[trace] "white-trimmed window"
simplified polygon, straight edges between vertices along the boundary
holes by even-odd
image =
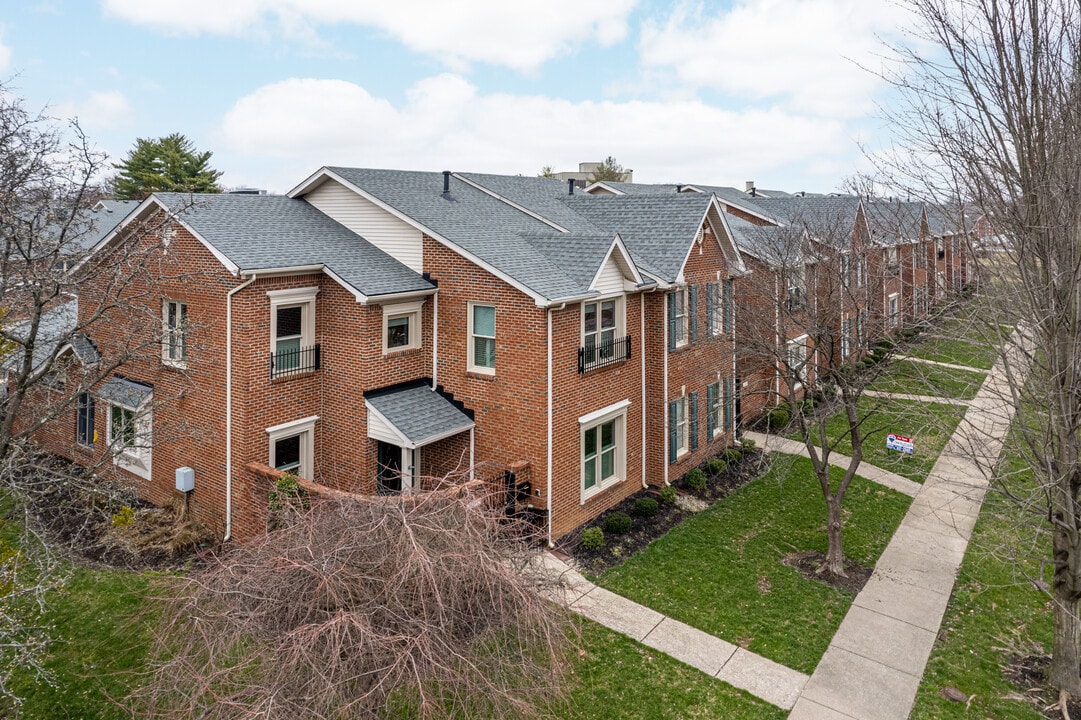
[[[152,396],[148,398],[135,407],[113,402],[107,404],[106,433],[115,463],[132,473],[146,479],[151,478],[152,458]]]
[[[898,326],[899,322],[899,293],[892,293],[888,295],[887,302],[887,311],[889,327],[893,328]]]
[[[689,417],[687,405],[687,397],[685,396],[673,401],[672,407],[672,418],[674,431],[673,434],[677,457],[684,455],[689,451]]]
[[[384,354],[396,351],[419,348],[421,344],[421,309],[424,301],[383,306],[383,350]]]
[[[269,444],[268,455],[268,464],[274,468],[307,479],[314,479],[313,459],[314,455],[314,428],[319,416],[312,416],[271,427],[266,429]]]
[[[588,497],[616,482],[622,481],[626,476],[626,413],[631,401],[625,400],[579,418],[581,441],[581,502],[585,501]]]
[[[690,320],[689,297],[689,288],[685,287],[671,293],[670,300],[673,304],[673,316],[674,320],[672,324],[673,338],[672,345],[677,348],[687,346],[690,340],[689,324]]]
[[[853,338],[852,334],[853,328],[853,322],[852,318],[847,318],[842,320],[841,325],[841,352],[842,360],[846,360],[852,352],[853,348]]]
[[[707,430],[710,440],[724,433],[727,428],[727,421],[725,415],[725,398],[722,392],[722,382],[718,381],[707,386]]]
[[[315,349],[315,302],[319,289],[311,286],[310,288],[267,291],[271,306],[270,333],[273,375],[274,377],[318,369],[318,353]]]
[[[468,307],[469,335],[468,360],[468,371],[489,374],[495,374],[496,352],[495,342],[496,332],[496,308],[491,305],[475,304],[471,303]]]
[[[789,341],[787,345],[787,352],[786,363],[789,371],[794,378],[797,386],[801,386],[806,383],[807,377],[807,366],[808,352],[807,341],[808,337],[805,333],[804,335]]]
[[[187,307],[186,303],[174,300],[164,299],[162,317],[162,360],[164,364],[180,367],[186,366],[187,356]]]
[[[585,350],[587,363],[612,357],[615,352],[615,342],[624,336],[624,309],[623,296],[582,302],[582,346]]]

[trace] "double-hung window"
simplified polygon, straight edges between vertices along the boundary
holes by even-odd
[[[724,398],[722,394],[722,386],[720,381],[707,385],[707,436],[712,439],[723,433],[727,427],[724,411]]]
[[[842,320],[841,327],[841,353],[842,359],[847,359],[852,352],[853,348],[853,339],[852,335],[853,325],[853,321],[850,317]]]
[[[151,475],[152,445],[152,406],[153,394],[150,386],[120,377],[113,377],[106,381],[99,391],[99,399],[107,404],[106,423],[106,436],[116,464],[141,477],[149,479]],[[88,417],[89,427],[81,423],[78,430],[90,433],[88,439],[93,441],[92,421]],[[93,406],[88,397],[87,405]],[[80,412],[83,406],[80,397]]]
[[[87,392],[79,393],[77,405],[76,441],[82,445],[92,445],[96,441],[95,434],[95,413],[96,409],[94,396]]]
[[[626,409],[630,405],[630,401],[622,401],[579,418],[579,423],[581,430],[581,464],[581,501],[615,482],[625,479],[626,451]]]
[[[711,282],[706,284],[707,320],[707,332],[710,337],[717,337],[730,332],[732,324],[731,289],[731,280],[727,279],[722,282]]]
[[[808,355],[807,348],[807,334],[788,342],[786,363],[791,377],[794,379],[796,386],[800,386],[806,383],[807,377],[806,367]]]
[[[692,450],[696,450],[698,445],[697,432],[698,392],[692,392],[669,403],[669,464],[674,463],[682,456]]]
[[[162,359],[165,364],[181,367],[186,366],[188,341],[187,334],[187,307],[186,303],[174,300],[166,299],[163,301],[162,328]]]
[[[494,374],[496,365],[496,308],[490,305],[476,304],[470,304],[468,308],[469,316],[469,324],[468,371],[486,374]]]
[[[888,296],[888,319],[889,327],[894,328],[898,326],[899,322],[899,293],[893,293]]]
[[[696,295],[697,287],[693,285],[672,291],[668,295],[668,330],[669,334],[668,343],[670,351],[683,347],[695,342],[697,329],[695,316],[696,310]]]
[[[620,336],[619,329],[619,302],[617,298],[583,303],[583,346],[586,352],[587,362],[592,362],[598,359],[606,359],[613,356],[615,340]]]
[[[271,305],[271,356],[272,378],[319,369],[319,353],[315,341],[315,300],[319,288],[300,288],[267,292]]]
[[[419,348],[421,343],[421,309],[424,301],[384,306],[383,311],[383,352],[388,353],[403,350]]]

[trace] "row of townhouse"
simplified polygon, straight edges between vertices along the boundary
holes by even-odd
[[[133,242],[159,248],[153,270],[124,289],[128,300],[85,338],[99,358],[109,358],[142,332],[160,343],[160,354],[134,360],[80,397],[77,408],[41,433],[47,447],[85,464],[105,460],[155,504],[175,499],[177,467],[195,471],[188,511],[224,537],[246,538],[263,532],[269,485],[264,465],[334,488],[363,493],[396,493],[432,487],[447,478],[481,475],[510,483],[520,509],[530,509],[552,542],[641,489],[671,482],[734,441],[739,415],[776,400],[751,380],[769,372],[740,365],[739,337],[746,327],[771,322],[767,314],[737,311],[753,280],[778,271],[757,236],[800,224],[787,200],[754,199],[729,188],[598,184],[584,190],[546,178],[324,167],[284,196],[154,194],[99,241],[87,263],[109,263],[117,249]],[[853,209],[850,245],[839,250],[862,268],[897,256],[897,286],[877,309],[868,290],[847,313],[906,323],[936,297],[934,239],[921,212],[918,232],[900,226],[876,237],[870,229],[868,203],[846,198]],[[100,307],[106,289],[83,284],[78,308]],[[822,242],[809,224],[802,229],[804,242]]]

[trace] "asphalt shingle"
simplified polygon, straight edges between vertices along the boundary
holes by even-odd
[[[399,388],[365,394],[366,401],[417,448],[436,440],[474,428],[474,421],[442,394],[426,384],[419,383]]]

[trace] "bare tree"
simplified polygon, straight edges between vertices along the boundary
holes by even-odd
[[[0,695],[9,691],[5,678],[22,669],[47,680],[38,659],[50,636],[35,623],[49,592],[62,578],[56,558],[34,520],[43,508],[33,506],[35,497],[55,497],[55,478],[43,479],[35,470],[36,450],[32,440],[54,420],[73,410],[79,397],[133,359],[161,356],[161,318],[148,315],[146,308],[160,307],[160,297],[153,296],[154,283],[178,270],[160,252],[163,240],[152,224],[133,230],[143,239],[96,252],[96,245],[123,216],[93,211],[99,197],[95,182],[104,162],[75,122],[65,123],[26,109],[21,101],[0,84],[0,412],[0,488],[5,500],[5,514],[22,533],[3,560],[0,604],[14,613],[0,621]],[[102,356],[91,339],[97,327],[110,325],[110,355]],[[100,453],[90,462],[111,463],[111,448],[99,442]],[[92,483],[89,474],[70,473],[66,480]],[[94,288],[93,295],[76,296],[81,285]],[[155,298],[153,303],[132,303],[138,295]]]
[[[538,571],[523,540],[484,494],[486,485],[476,482],[412,496],[312,498],[310,509],[295,506],[283,526],[211,560],[206,569],[187,577],[164,578],[156,655],[162,662],[133,698],[133,712],[159,717],[248,718],[319,718],[403,716],[440,717],[517,717],[536,713],[557,699],[569,626],[564,612],[539,594],[549,581]]]
[[[889,168],[892,183],[966,209],[1001,239],[999,251],[985,257],[981,277],[990,285],[982,295],[990,335],[1002,336],[1002,325],[1019,326],[1011,356],[1020,360],[1005,364],[1009,398],[1018,413],[1015,450],[1028,458],[1037,482],[1034,491],[1004,475],[997,478],[1000,487],[1034,510],[1052,535],[1054,637],[1049,680],[1059,691],[1063,713],[1068,696],[1081,697],[1081,621],[1077,612],[1081,591],[1081,473],[1078,431],[1081,415],[1081,149],[1081,5],[1074,0],[908,0],[917,20],[917,48],[898,49],[904,71],[892,78],[907,100],[894,117],[904,153]]]
[[[771,417],[786,417],[806,446],[827,510],[828,553],[818,573],[844,577],[844,497],[862,461],[864,442],[883,428],[870,429],[874,413],[860,407],[864,391],[877,375],[876,362],[860,363],[867,354],[873,323],[867,298],[874,296],[876,266],[868,270],[869,238],[859,236],[862,218],[856,198],[832,198],[823,200],[786,200],[768,208],[784,218],[785,226],[745,228],[742,248],[755,269],[737,295],[740,345],[738,363],[759,370],[754,376],[741,378],[750,383],[749,392],[763,394],[765,406],[776,405],[788,411]],[[831,478],[830,456],[844,443],[851,447],[850,460],[839,482]],[[844,432],[832,438],[827,431],[828,420],[839,412],[847,419]],[[889,346],[882,346],[872,355],[875,361],[885,359]]]

